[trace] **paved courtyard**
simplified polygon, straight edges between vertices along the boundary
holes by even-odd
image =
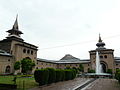
[[[79,87],[85,83],[91,80],[92,79],[86,78],[75,78],[77,79],[62,82],[54,83],[48,86],[40,87],[39,86],[31,89],[29,90],[74,90],[78,87]],[[81,90],[120,90],[120,85],[117,80],[113,79],[98,79],[88,85],[84,88]]]
[[[55,83],[51,85],[43,87],[36,87],[29,90],[73,90],[80,86],[81,85],[91,80],[92,79],[86,78],[76,78],[76,79],[62,82]]]
[[[117,80],[113,79],[97,79],[97,80],[93,82],[83,89],[81,90],[120,90],[120,85]]]

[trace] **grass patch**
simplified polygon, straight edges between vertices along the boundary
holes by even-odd
[[[16,80],[17,88],[18,90],[25,89],[34,88],[32,87],[38,86],[38,83],[35,82],[34,77],[23,77],[20,75],[18,75]],[[5,84],[14,84],[14,83],[13,79],[14,81],[14,76],[10,75],[12,76],[0,76],[0,83]]]

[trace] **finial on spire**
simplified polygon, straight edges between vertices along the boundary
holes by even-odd
[[[105,44],[106,43],[102,42],[102,40],[99,32],[99,39],[97,44],[95,45],[99,48],[96,49],[105,49],[105,46],[104,48]]]
[[[18,20],[17,22],[18,18],[18,13],[16,16],[16,19],[14,23],[13,28],[7,31],[9,33],[8,37],[13,37],[13,36],[18,38],[19,37],[20,39],[20,35],[23,34],[19,29],[18,24]]]
[[[101,37],[99,32],[99,38],[98,42],[102,42]]]
[[[16,16],[15,24],[14,22],[13,29],[15,30],[19,30],[18,23],[18,19],[17,21],[18,17],[18,13]]]

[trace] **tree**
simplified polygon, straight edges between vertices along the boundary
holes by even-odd
[[[19,70],[21,68],[22,71],[20,71],[24,74],[27,74],[30,70],[31,72],[34,66],[35,66],[35,62],[30,59],[23,59],[23,60],[15,62],[14,67],[15,70]]]
[[[84,72],[84,68],[82,64],[79,64],[79,70],[80,72]]]
[[[112,74],[112,69],[107,69],[107,73]]]
[[[15,70],[19,70],[20,68],[20,61],[16,61],[18,62],[15,62],[14,67]]]
[[[91,69],[90,70],[89,68],[88,73],[95,73],[95,70]]]
[[[21,60],[21,65],[22,73],[25,74],[26,74],[30,71],[32,71],[32,70],[35,65],[35,63],[30,59],[25,59]]]

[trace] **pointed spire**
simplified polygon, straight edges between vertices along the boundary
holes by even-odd
[[[102,42],[101,37],[99,32],[99,38],[98,42]]]
[[[15,37],[20,38],[20,35],[23,34],[19,29],[18,24],[18,13],[16,16],[16,19],[12,28],[13,29],[11,29],[6,32],[10,33],[8,35],[8,37]]]
[[[18,13],[16,16],[15,24],[14,22],[13,29],[15,30],[19,30],[18,23]]]
[[[105,47],[105,45],[104,41],[103,43],[100,35],[99,33],[99,39],[97,44],[95,45],[99,48],[96,49],[105,49],[104,45]]]

